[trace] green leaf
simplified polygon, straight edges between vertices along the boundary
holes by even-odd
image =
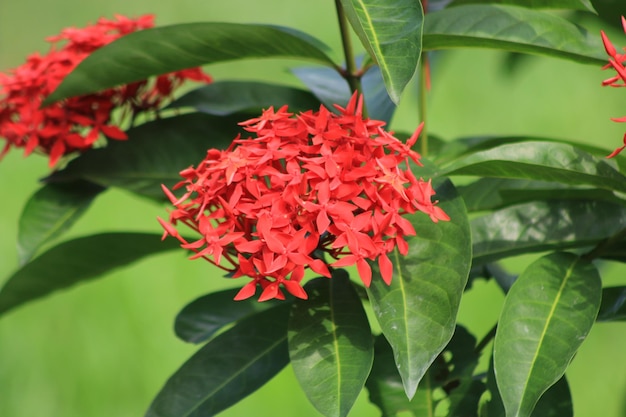
[[[572,398],[568,383],[564,375],[542,395],[532,413],[530,417],[573,417],[574,413],[573,410]],[[488,399],[481,408],[479,413],[480,417],[505,417],[505,411],[500,394],[497,388],[493,367],[493,360],[491,360],[487,377]]]
[[[256,314],[238,322],[235,326],[214,338],[198,351],[171,376],[153,401],[145,417],[191,417],[212,416],[232,405],[262,386],[286,366],[289,360],[287,345],[287,321],[290,305],[284,304]]]
[[[407,238],[409,253],[403,258],[397,251],[392,253],[393,275],[392,283],[388,287],[380,277],[377,264],[372,265],[374,276],[368,294],[375,314],[383,332],[393,348],[395,360],[402,379],[407,396],[412,398],[422,377],[433,361],[450,340],[454,331],[459,302],[469,274],[471,255],[470,233],[466,210],[462,201],[449,181],[438,180],[435,186],[440,206],[450,217],[452,221],[433,223],[423,212],[407,216],[415,228],[417,235]]]
[[[414,417],[426,417],[433,416],[437,405],[439,401],[434,399],[435,390],[440,390],[440,384],[434,381],[430,371],[426,372],[412,400],[408,399],[404,390],[402,380],[395,365],[393,350],[383,335],[379,335],[376,339],[375,348],[375,359],[371,374],[366,383],[369,394],[370,401],[380,409],[382,417],[395,417],[398,413],[407,412]]]
[[[167,108],[192,108],[199,112],[213,115],[222,116],[244,111],[261,113],[261,110],[272,106],[277,109],[288,104],[290,112],[296,112],[314,109],[320,106],[320,101],[309,92],[296,88],[282,85],[251,81],[219,81],[191,91],[170,104]],[[334,70],[328,70],[335,74]]]
[[[598,36],[591,37],[581,28],[559,16],[516,6],[483,4],[479,5],[467,5],[449,8],[425,15],[423,45],[424,50],[433,50],[463,47],[477,47],[497,49],[515,52],[537,54],[567,59],[587,64],[600,65],[606,63],[606,55]]]
[[[601,322],[616,321],[626,321],[626,286],[619,286],[617,287],[608,287],[603,289],[602,294],[602,301],[598,315],[597,321]]]
[[[473,350],[476,339],[462,327],[457,327],[454,336],[443,352],[428,370],[421,382],[413,399],[409,400],[404,391],[401,378],[395,366],[393,350],[382,334],[376,338],[374,364],[366,385],[370,396],[370,401],[380,409],[383,417],[392,417],[403,412],[408,412],[414,417],[431,417],[435,415],[440,415],[440,404],[447,408],[449,416],[471,416],[476,415],[480,396],[484,390],[483,382],[473,380],[472,373],[478,363],[479,355]]]
[[[226,149],[241,130],[237,122],[244,120],[242,115],[234,115],[230,117],[220,117],[197,113],[193,113],[180,116],[156,120],[128,130],[128,141],[112,141],[105,148],[93,149],[70,162],[66,168],[49,176],[45,181],[52,182],[84,179],[104,186],[119,187],[153,199],[164,199],[161,184],[171,187],[181,180],[180,171],[201,161],[210,147]]]
[[[252,298],[239,301],[233,300],[240,289],[236,288],[211,293],[194,300],[182,309],[176,317],[174,328],[176,335],[184,341],[194,343],[200,343],[210,339],[221,329],[230,324],[246,318],[276,306],[278,302],[271,300],[261,303]]]
[[[6,280],[4,287],[0,291],[0,313],[6,312],[25,303],[47,295],[55,291],[69,287],[83,281],[91,280],[115,269],[129,264],[147,256],[179,247],[179,241],[169,241],[161,242],[159,235],[143,233],[104,233],[70,240],[62,243],[50,249],[20,268]]]
[[[309,300],[295,300],[291,312],[288,328],[289,353],[294,372],[303,390],[313,405],[325,416],[346,416],[352,407],[364,385],[371,368],[374,356],[373,339],[367,317],[360,299],[344,270],[334,270],[331,279],[323,278],[314,279],[305,285]]]
[[[319,41],[312,42],[310,36],[289,28],[256,24],[246,24],[210,22],[180,24],[138,31],[127,35],[93,52],[73,70],[44,102],[45,106],[64,98],[92,93],[115,86],[145,79],[152,76],[203,65],[240,59],[277,57],[305,59],[329,66],[334,66],[333,62],[318,46]]]
[[[601,278],[594,265],[573,254],[558,252],[543,257],[529,265],[512,286],[505,300],[494,342],[494,366],[497,383],[508,417],[529,417],[542,394],[562,377],[571,360],[593,325],[601,302]]]
[[[387,90],[392,101],[397,104],[403,91],[415,72],[421,55],[423,22],[424,18],[421,1],[410,0],[341,0],[342,7],[352,26],[364,46],[379,65]]]
[[[42,245],[62,235],[80,218],[94,200],[105,188],[95,184],[83,181],[71,182],[73,183],[55,184],[46,184],[30,197],[20,216],[18,234],[18,247],[19,264],[23,265],[28,262]]]
[[[447,164],[461,157],[507,144],[538,142],[556,143],[570,145],[596,156],[606,157],[611,151],[604,148],[562,139],[540,137],[524,136],[480,136],[476,137],[465,137],[445,142],[435,156],[435,160],[438,164],[443,165]],[[619,166],[626,166],[626,156],[619,155],[611,159]]]
[[[349,86],[344,78],[336,71],[328,68],[318,67],[299,67],[291,70],[319,99],[327,108],[334,110],[334,103],[344,107],[352,96]],[[391,100],[385,88],[381,73],[378,66],[373,66],[364,74],[361,80],[364,98],[369,117],[389,123],[396,108],[395,104]]]
[[[334,110],[333,104],[337,104],[344,107],[348,102],[351,96],[350,88],[346,80],[336,71],[330,68],[318,67],[297,67],[290,70],[328,109]]]
[[[474,263],[481,264],[520,254],[562,249],[583,247],[593,245],[613,235],[616,231],[626,227],[626,210],[624,206],[606,202],[594,201],[549,201],[522,204],[510,207],[473,219],[471,223],[473,243]]]
[[[457,187],[464,200],[469,212],[499,209],[508,206],[533,201],[562,200],[590,200],[610,202],[624,205],[626,201],[619,198],[611,191],[594,188],[586,188],[574,187],[559,183],[538,181],[500,178],[482,178],[470,184]]]
[[[453,0],[448,7],[471,4],[504,4],[521,6],[526,8],[547,9],[558,9],[581,10],[595,12],[595,10],[589,0]]]
[[[560,143],[538,142],[524,142],[507,144],[483,151],[479,151],[461,159],[444,168],[440,175],[473,175],[487,177],[525,179],[556,182],[572,185],[587,185],[605,189],[626,192],[626,177],[620,173],[605,159],[596,157],[574,146]]]

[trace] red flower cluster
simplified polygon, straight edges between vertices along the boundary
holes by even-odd
[[[396,248],[405,256],[409,248],[404,237],[416,234],[413,225],[401,215],[422,210],[434,221],[449,220],[448,216],[430,200],[434,193],[429,181],[417,179],[408,168],[409,159],[419,164],[419,155],[410,149],[417,139],[422,127],[404,144],[382,128],[386,123],[362,117],[362,99],[355,94],[345,109],[336,105],[338,115],[321,106],[318,112],[308,111],[293,118],[285,106],[276,111],[271,107],[259,117],[240,124],[257,137],[245,139],[237,137],[226,151],[211,149],[197,168],[191,167],[180,172],[183,179],[174,189],[185,187],[186,191],[179,199],[164,186],[164,191],[176,208],[170,213],[169,222],[158,219],[165,230],[164,237],[170,235],[180,240],[183,247],[196,252],[191,258],[204,258],[239,277],[246,276],[253,279],[235,296],[237,300],[254,296],[258,284],[263,290],[258,301],[284,297],[281,286],[296,297],[307,298],[301,284],[307,267],[319,274],[330,277],[329,269],[324,259],[325,254],[332,258],[331,267],[356,265],[363,283],[369,287],[372,272],[366,260],[377,260],[385,283],[391,282],[393,268],[387,254]],[[180,222],[198,233],[199,239],[191,242],[182,237],[174,226]],[[404,163],[408,169],[399,168]]]
[[[626,69],[624,66],[624,62],[626,62],[626,54],[620,54],[609,40],[604,31],[601,31],[602,40],[606,51],[609,56],[609,63],[602,68],[604,69],[613,68],[617,73],[617,75],[603,81],[602,86],[621,87],[626,87]],[[623,146],[619,147],[606,157],[608,158],[612,158],[626,148],[626,133],[623,139]],[[621,117],[619,118],[612,118],[610,119],[616,122],[626,122],[626,117]],[[626,33],[626,19],[622,16],[622,25]]]
[[[99,19],[96,24],[82,28],[66,28],[58,35],[46,39],[52,44],[49,52],[43,56],[36,53],[28,57],[25,64],[4,74],[0,72],[0,134],[7,142],[0,154],[0,158],[6,154],[11,147],[24,147],[26,156],[36,149],[49,155],[49,166],[54,166],[63,155],[88,149],[103,135],[111,139],[122,140],[128,138],[118,124],[112,123],[112,112],[119,112],[120,122],[126,116],[131,116],[139,111],[156,110],[164,100],[171,96],[172,91],[187,79],[203,82],[210,82],[211,78],[197,68],[180,71],[160,76],[154,82],[142,81],[110,89],[94,94],[71,98],[42,109],[40,107],[42,102],[78,64],[92,52],[118,38],[135,31],[153,27],[153,15],[144,15],[134,20],[120,15],[115,20]]]

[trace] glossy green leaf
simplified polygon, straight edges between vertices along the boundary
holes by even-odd
[[[156,397],[147,412],[145,417],[197,417],[212,416],[232,405],[262,386],[286,366],[289,360],[287,345],[287,322],[290,304],[284,304],[253,315],[239,322],[230,329],[215,337],[183,364],[168,380]]]
[[[434,223],[423,212],[408,216],[418,234],[407,238],[409,249],[408,255],[403,257],[396,251],[389,256],[393,264],[393,277],[391,285],[387,286],[380,277],[377,264],[372,265],[374,276],[368,294],[375,314],[383,332],[393,348],[395,360],[402,379],[407,396],[412,398],[422,377],[433,361],[450,340],[454,331],[459,303],[469,274],[471,255],[470,233],[466,210],[462,201],[449,181],[439,180],[435,185],[440,206],[450,217],[452,221]]]
[[[473,349],[476,339],[463,328],[457,327],[455,334],[438,359],[431,366],[421,382],[413,399],[409,400],[404,391],[401,378],[395,366],[393,350],[382,334],[376,338],[374,366],[366,384],[369,393],[370,401],[380,409],[383,417],[392,417],[404,412],[416,417],[443,416],[441,409],[448,409],[448,416],[476,416],[478,407],[478,401],[484,389],[484,384],[473,379],[472,374],[478,363],[479,355]]]
[[[494,341],[494,368],[497,383],[508,417],[530,417],[538,400],[544,392],[561,378],[578,348],[586,337],[595,321],[601,301],[601,278],[594,265],[571,253],[557,252],[540,258],[527,267],[512,286],[505,300]]]
[[[304,286],[309,298],[305,300],[295,299],[291,312],[288,328],[289,353],[294,372],[303,390],[316,409],[325,416],[346,416],[356,400],[364,385],[371,368],[374,356],[373,341],[370,326],[361,301],[353,286],[345,270],[335,270],[331,279],[323,278],[314,279]]]
[[[171,103],[167,108],[192,108],[199,112],[220,116],[230,115],[239,112],[252,112],[260,114],[262,109],[266,109],[272,106],[276,109],[288,104],[290,112],[304,111],[318,108],[320,103],[311,93],[297,88],[282,85],[251,81],[219,81],[197,89],[193,90]],[[336,73],[333,69],[328,71]]]
[[[592,145],[561,139],[541,137],[525,136],[478,136],[476,137],[465,137],[445,142],[435,155],[433,155],[435,161],[442,166],[448,164],[457,159],[477,152],[484,151],[508,144],[516,144],[538,142],[555,143],[569,145],[576,147],[595,156],[606,157],[610,152],[610,150]],[[626,166],[626,156],[619,155],[611,160],[619,166]]]
[[[542,395],[532,413],[530,417],[573,417],[574,414],[573,409],[572,398],[568,383],[564,375]],[[488,390],[486,402],[481,406],[479,416],[482,417],[506,417],[505,410],[500,394],[497,388],[493,367],[493,360],[491,360],[487,377],[487,388]]]
[[[334,110],[333,104],[337,104],[344,107],[348,102],[351,96],[350,88],[346,80],[336,71],[330,68],[318,67],[297,67],[290,70],[328,109]]]
[[[618,197],[611,191],[594,188],[574,187],[559,183],[528,180],[522,180],[502,178],[482,178],[470,184],[457,187],[464,200],[469,212],[499,209],[504,207],[533,201],[562,200],[590,200],[610,202],[625,205],[626,201]]]
[[[188,23],[143,30],[129,34],[93,52],[69,75],[45,101],[44,106],[68,97],[92,93],[118,85],[146,79],[151,76],[208,64],[242,59],[279,57],[312,60],[323,65],[334,66],[333,62],[318,45],[319,41],[310,41],[311,37],[293,29],[267,25],[212,22]]]
[[[319,99],[327,108],[333,110],[335,104],[345,107],[351,96],[350,89],[346,81],[338,72],[328,68],[320,67],[299,67],[291,70]],[[362,76],[361,81],[365,103],[369,117],[389,123],[396,108],[395,104],[390,99],[384,84],[380,70],[378,66],[373,66]]]
[[[448,7],[471,4],[504,4],[521,6],[526,8],[547,9],[558,9],[581,10],[596,12],[589,0],[453,0]]]
[[[161,242],[159,235],[143,233],[104,233],[70,240],[53,247],[23,266],[8,278],[0,292],[0,314],[26,303],[47,295],[55,291],[72,286],[80,282],[93,279],[115,269],[129,264],[150,255],[173,249],[179,247],[179,242],[172,240]]]
[[[105,186],[119,187],[141,195],[156,199],[164,199],[161,183],[170,187],[181,180],[180,171],[203,160],[209,148],[226,148],[241,130],[237,122],[245,120],[245,116],[239,115],[228,117],[220,117],[197,113],[193,113],[180,116],[157,120],[139,126],[128,131],[129,141],[111,141],[105,148],[93,149],[70,162],[66,168],[48,177],[48,182],[67,181],[82,179]]]
[[[391,99],[386,89],[382,74],[379,67],[375,65],[367,70],[361,79],[368,115],[372,119],[382,120],[389,124],[396,109],[396,105]]]
[[[211,293],[198,298],[184,307],[176,317],[174,328],[176,335],[184,341],[192,343],[200,343],[210,339],[220,330],[228,325],[276,306],[279,301],[271,300],[261,303],[252,298],[234,302],[234,298],[241,288],[235,288]]]
[[[93,201],[105,188],[95,184],[83,181],[59,184],[46,184],[30,197],[20,216],[18,234],[18,253],[20,266],[28,262],[43,244],[57,238],[67,231],[84,213]]]
[[[606,61],[606,55],[598,36],[591,37],[581,28],[559,16],[541,11],[507,5],[477,4],[449,8],[425,15],[423,45],[424,50],[434,50],[455,48],[476,47],[497,49],[515,52],[537,54],[572,60],[578,62],[602,66]]]
[[[414,417],[426,417],[433,416],[440,399],[434,399],[435,391],[438,390],[437,394],[441,394],[441,384],[434,381],[431,371],[426,372],[419,387],[411,400],[407,398],[402,381],[395,365],[393,350],[384,336],[380,335],[376,338],[374,366],[366,384],[369,394],[370,401],[380,409],[382,417],[394,417],[400,413],[409,413]]]
[[[341,0],[341,5],[353,28],[364,46],[379,65],[387,90],[392,101],[397,104],[403,91],[415,72],[421,55],[423,22],[424,17],[421,2],[417,0]]]
[[[617,287],[608,287],[603,289],[602,294],[602,301],[598,315],[597,320],[601,322],[616,321],[626,321],[626,286],[619,286]]]
[[[620,173],[605,159],[594,156],[574,146],[560,143],[538,142],[524,142],[507,144],[483,151],[477,152],[454,162],[443,169],[441,175],[473,175],[487,177],[525,179],[556,182],[572,185],[588,185],[604,189],[626,192],[626,177]]]
[[[495,261],[507,257],[527,253],[591,246],[613,235],[616,231],[626,227],[626,210],[624,206],[606,202],[586,201],[549,201],[522,204],[510,207],[473,219],[471,223],[473,243],[474,263],[478,264]]]

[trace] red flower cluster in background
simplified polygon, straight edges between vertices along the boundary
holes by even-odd
[[[115,20],[99,19],[96,24],[81,28],[66,28],[58,35],[47,39],[52,45],[47,55],[32,54],[23,65],[6,73],[0,73],[0,137],[7,141],[0,154],[2,158],[12,147],[25,148],[26,156],[36,150],[49,155],[49,166],[54,166],[62,156],[89,148],[103,135],[111,139],[122,140],[128,138],[117,123],[112,122],[112,112],[119,111],[119,121],[140,111],[156,110],[184,80],[211,82],[210,77],[197,68],[179,71],[159,76],[152,82],[146,80],[110,89],[94,94],[71,98],[44,108],[40,108],[42,102],[80,62],[95,50],[127,34],[154,26],[152,14],[133,19],[118,15]]]
[[[205,159],[195,168],[191,167],[180,172],[183,179],[174,189],[185,187],[186,192],[179,198],[164,186],[164,191],[176,208],[170,213],[169,222],[159,219],[165,230],[164,237],[170,235],[180,240],[183,247],[196,252],[191,258],[204,258],[239,277],[246,276],[253,279],[237,294],[236,299],[244,299],[255,295],[257,284],[263,289],[259,301],[284,297],[281,286],[296,297],[307,298],[301,284],[306,267],[328,278],[330,274],[324,255],[330,256],[332,268],[356,264],[362,282],[369,287],[372,272],[366,260],[378,260],[383,280],[391,282],[393,268],[387,254],[395,249],[406,256],[409,247],[404,237],[415,234],[414,226],[402,215],[422,210],[434,221],[450,219],[431,199],[434,194],[430,181],[415,178],[408,167],[409,159],[419,164],[419,155],[410,149],[417,139],[422,127],[404,144],[383,129],[385,122],[362,118],[362,99],[355,94],[345,109],[335,105],[340,114],[332,113],[322,106],[318,112],[308,111],[293,118],[285,106],[276,111],[270,107],[260,117],[241,123],[246,130],[255,134],[255,138],[236,138],[228,150],[209,150]],[[180,222],[200,235],[198,240],[188,241],[174,228]]]
[[[626,69],[624,66],[624,62],[626,62],[626,54],[620,54],[609,40],[604,31],[601,31],[602,40],[606,51],[609,56],[609,64],[605,65],[603,69],[613,68],[617,73],[617,75],[603,81],[602,86],[621,87],[626,87]],[[612,152],[607,158],[612,158],[626,148],[626,133],[623,139],[623,146],[619,147]],[[626,115],[625,117],[615,118],[610,119],[616,122],[626,122]],[[622,16],[622,25],[626,33],[626,19]]]

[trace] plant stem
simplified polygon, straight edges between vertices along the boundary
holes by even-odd
[[[428,152],[428,127],[426,122],[427,114],[427,104],[428,82],[428,69],[429,64],[427,55],[423,52],[422,55],[419,66],[419,106],[418,104],[419,118],[420,122],[424,122],[424,126],[419,140],[420,142],[420,151],[423,156],[427,156]]]
[[[352,45],[350,38],[350,28],[340,0],[335,0],[335,2],[340,30],[342,43],[346,65],[345,71],[342,75],[348,83],[352,92],[357,92],[362,95],[362,89],[360,76],[356,68],[356,62]],[[364,116],[366,116],[366,111],[364,107]]]
[[[615,244],[620,242],[626,239],[626,227],[613,235],[597,244],[592,250],[585,254],[581,256],[584,259],[590,261],[602,255],[603,252]]]
[[[476,354],[477,353],[481,353],[481,352],[491,341],[495,336],[497,328],[497,324],[496,323],[476,346],[474,350]]]

